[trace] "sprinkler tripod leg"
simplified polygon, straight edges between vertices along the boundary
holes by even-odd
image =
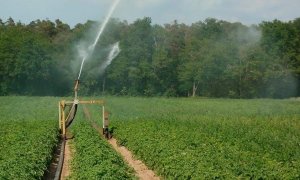
[[[103,134],[106,139],[111,139],[112,136],[108,128],[103,128]]]

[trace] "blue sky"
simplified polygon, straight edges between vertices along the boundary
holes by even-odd
[[[300,0],[121,0],[113,16],[123,20],[127,20],[131,22],[138,18],[142,18],[146,16],[152,18],[153,23],[163,24],[171,22],[176,19],[180,22],[188,24],[211,17],[228,21],[233,22],[239,21],[245,24],[256,24],[261,22],[275,19],[279,19],[285,21],[292,20],[300,16]],[[103,20],[111,5],[113,0],[0,0],[0,18],[5,20],[9,17],[13,18],[17,21],[19,20],[24,23],[28,23],[33,20],[47,18],[51,20],[59,19],[73,26],[78,23],[83,23],[87,20]]]

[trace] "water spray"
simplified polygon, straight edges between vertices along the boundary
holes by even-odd
[[[117,57],[121,50],[120,50],[119,46],[119,42],[117,42],[111,46],[111,49],[109,53],[107,58],[106,59],[102,64],[100,67],[100,74],[103,74],[105,69],[110,65],[113,59]]]
[[[95,48],[95,47],[99,40],[109,20],[118,4],[120,0],[115,0],[109,11],[109,12],[106,17],[103,23],[100,25],[98,33],[93,44],[88,47],[88,52],[86,53],[85,54],[82,60],[79,73],[77,80],[78,79],[79,81],[81,74],[84,63],[88,57],[92,54]]]
[[[77,111],[77,108],[78,104],[97,104],[102,106],[103,114],[103,133],[107,137],[109,137],[108,124],[108,114],[104,109],[104,102],[103,100],[95,101],[96,100],[84,101],[78,100],[78,97],[79,81],[84,63],[92,54],[108,22],[114,11],[120,0],[115,0],[108,13],[104,21],[99,27],[99,29],[96,37],[94,42],[85,50],[79,52],[83,56],[78,77],[75,81],[74,90],[74,100],[72,101],[64,101],[64,100],[59,102],[59,126],[63,137],[65,140],[66,135],[66,131],[69,126],[70,126],[74,119]],[[108,57],[103,66],[104,70],[118,54],[120,52],[119,48],[118,43],[115,43]],[[69,112],[64,112],[66,111],[66,107],[69,107]]]
[[[74,101],[68,101],[62,100],[58,103],[58,107],[59,127],[61,135],[61,139],[62,141],[60,149],[60,156],[56,173],[54,179],[61,179],[61,175],[63,164],[63,157],[65,149],[66,140],[68,139],[67,134],[68,127],[72,124],[76,114],[78,105],[81,104],[95,104],[101,106],[102,120],[102,124],[103,124],[102,128],[98,127],[95,122],[93,124],[94,128],[96,128],[100,133],[100,129],[102,129],[102,135],[109,140],[112,136],[110,129],[109,131],[109,126],[108,113],[105,109],[104,104],[105,104],[103,100],[90,100],[86,101],[80,100],[78,98],[79,81],[85,60],[89,58],[92,54],[107,24],[119,1],[120,0],[115,0],[109,12],[104,21],[101,25],[99,29],[98,33],[93,44],[89,46],[86,50],[79,50],[79,53],[83,56],[78,77],[75,81],[74,90]],[[119,43],[117,41],[112,47],[108,57],[101,67],[104,71],[107,66],[111,63],[113,59],[117,56],[120,51],[119,47]]]

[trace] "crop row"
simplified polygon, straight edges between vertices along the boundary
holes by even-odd
[[[58,139],[57,118],[55,112],[51,110],[54,104],[53,98],[38,98],[16,97],[1,97],[0,100],[0,147],[0,179],[41,179],[43,176],[52,158],[52,153],[57,143]]]
[[[133,179],[135,178],[132,171],[124,162],[120,155],[114,151],[110,145],[105,140],[100,137],[99,132],[92,128],[90,124],[86,121],[77,118],[72,126],[71,130],[74,136],[73,144],[73,148],[74,154],[72,162],[72,170],[71,179]]]
[[[42,178],[47,167],[51,161],[52,157],[52,152],[55,147],[57,143],[58,137],[58,132],[53,122],[49,121],[44,121],[41,125],[41,121],[20,122],[13,121],[9,122],[5,122],[5,124],[0,123],[0,170],[0,179],[40,179]]]
[[[62,98],[43,97],[0,97],[0,173],[0,179],[42,179],[52,159],[53,151],[58,143],[59,135],[58,129],[57,102]],[[82,120],[84,117],[83,112],[79,112],[71,129],[75,136],[73,143],[74,157],[72,161],[71,179],[135,179],[133,172],[123,161],[121,157],[112,149],[105,140],[100,138],[99,133],[94,130],[87,122]],[[98,115],[92,116],[99,120],[102,110],[95,106],[91,111]]]
[[[296,179],[300,177],[300,123],[299,102],[286,100],[223,100],[201,99],[171,99],[111,98],[109,107],[112,114],[111,119],[115,128],[114,133],[120,144],[124,145],[134,152],[133,153],[161,176],[170,179],[179,178],[177,179],[231,178]]]
[[[133,153],[161,176],[170,179],[235,178],[295,179],[300,178],[300,111],[300,102],[291,100],[238,100],[216,99],[175,99],[153,98],[117,98],[111,97],[106,99],[111,113],[110,119],[114,129],[114,134],[120,144],[127,146]],[[57,106],[58,98],[20,97],[0,97],[0,179],[41,179],[51,159],[52,152],[58,140],[57,121]],[[87,122],[83,121],[83,112],[79,112],[71,128],[75,136],[73,146],[75,151],[72,166],[72,179],[98,179],[102,178],[117,179],[130,179],[135,178],[132,172],[123,161],[121,157],[111,148]],[[100,108],[91,108],[91,116],[101,120]]]

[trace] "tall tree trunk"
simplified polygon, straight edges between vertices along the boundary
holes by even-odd
[[[197,86],[195,82],[193,84],[192,97],[195,97],[196,93],[198,84]]]

